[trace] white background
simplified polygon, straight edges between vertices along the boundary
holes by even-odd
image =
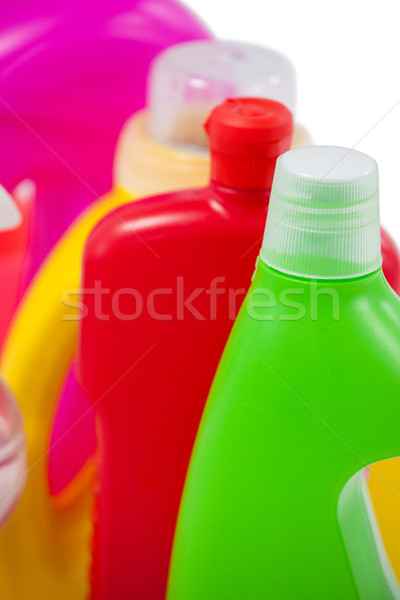
[[[218,37],[262,44],[285,54],[293,63],[297,73],[297,105],[296,120],[307,128],[315,143],[354,147],[373,156],[378,162],[380,173],[381,222],[400,244],[400,0],[337,0],[330,2],[319,0],[184,0],[186,4],[202,18]]]

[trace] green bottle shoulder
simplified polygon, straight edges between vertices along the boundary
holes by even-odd
[[[298,429],[299,417],[293,407],[307,406],[309,415],[313,413],[340,431],[352,444],[361,445],[366,456],[378,460],[398,453],[398,424],[400,418],[399,390],[400,386],[400,302],[390,289],[379,271],[364,279],[332,284],[332,289],[316,298],[317,306],[312,308],[312,286],[318,285],[318,291],[322,291],[332,283],[319,283],[296,280],[277,274],[267,267],[259,264],[253,282],[234,327],[223,356],[211,392],[206,412],[213,412],[215,418],[227,421],[229,415],[240,414],[239,422],[243,422],[244,414],[257,409],[259,422],[267,421],[270,428],[279,421],[294,430]],[[372,426],[386,442],[379,451],[375,448],[370,452],[369,431]],[[289,297],[299,305],[290,307],[283,305],[279,296],[286,288],[298,292]],[[264,289],[276,295],[268,297],[263,306],[253,293]],[[298,317],[287,321],[288,314]],[[333,312],[338,301],[338,315]]]
[[[282,352],[286,354],[285,362],[295,353],[294,363],[307,356],[313,356],[316,361],[330,357],[338,364],[347,359],[352,364],[366,359],[368,355],[378,364],[382,363],[400,372],[400,300],[386,282],[381,269],[361,278],[337,281],[319,280],[308,280],[278,273],[259,260],[253,280],[231,335],[229,346],[234,347],[237,341],[255,345],[255,350],[260,350],[262,354],[272,355]]]

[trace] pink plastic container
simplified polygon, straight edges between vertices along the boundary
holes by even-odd
[[[78,213],[95,199],[111,188],[111,174],[114,149],[120,129],[129,116],[144,105],[146,80],[149,64],[157,53],[167,46],[183,41],[208,37],[207,30],[183,5],[172,0],[116,0],[109,2],[70,0],[35,2],[28,0],[3,3],[0,10],[0,126],[3,140],[0,149],[0,183],[10,190],[22,179],[30,178],[37,184],[37,208],[34,219],[29,278],[33,274],[49,250]]]

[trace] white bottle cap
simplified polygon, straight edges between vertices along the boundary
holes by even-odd
[[[370,157],[358,151],[339,147],[321,146],[311,146],[289,151],[279,157],[276,165],[264,238],[260,258],[268,265],[282,272],[299,276],[323,279],[342,279],[356,277],[370,273],[379,268],[382,263],[380,237],[378,168],[376,162]]]
[[[26,446],[26,439],[23,426],[22,416],[13,396],[11,392],[5,384],[0,378],[0,527],[14,507],[24,487],[27,467]]]
[[[0,185],[0,231],[6,231],[11,230],[19,226],[22,220],[22,216],[14,200],[10,194],[6,191],[4,187]]]
[[[162,143],[169,144],[174,143],[207,149],[208,144],[203,125],[211,109],[230,97],[260,97],[280,101],[293,113],[295,108],[296,89],[294,68],[288,59],[275,51],[256,45],[226,41],[210,41],[205,40],[184,43],[173,46],[162,52],[154,61],[150,72],[148,94],[149,118],[149,132],[152,138]]]

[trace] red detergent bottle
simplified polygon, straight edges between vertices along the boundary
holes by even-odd
[[[80,324],[78,372],[82,385],[90,398],[98,418],[99,450],[98,462],[99,476],[93,551],[92,598],[110,599],[141,598],[148,600],[164,599],[175,523],[186,471],[200,418],[217,365],[238,310],[249,285],[262,238],[276,158],[291,146],[292,114],[281,104],[270,100],[245,98],[227,101],[212,111],[206,126],[210,139],[211,159],[211,181],[208,187],[171,193],[123,206],[100,222],[89,237],[84,254],[82,313],[85,317]]]

